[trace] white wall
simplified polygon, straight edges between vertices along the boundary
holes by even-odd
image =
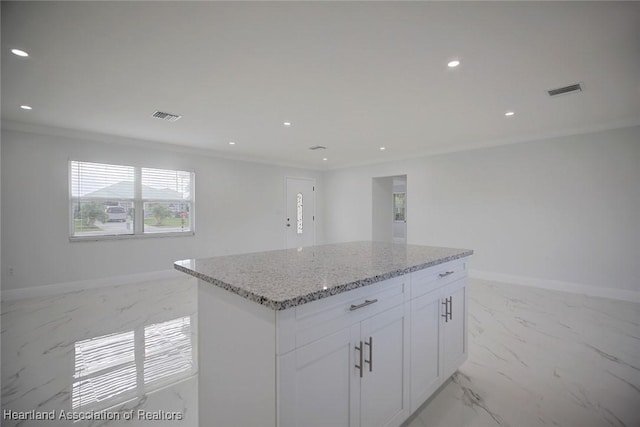
[[[616,289],[640,291],[640,220],[640,127],[636,127],[400,161],[324,173],[217,158],[164,149],[125,145],[115,136],[109,142],[7,130],[2,131],[1,159],[2,285],[3,291],[48,284],[171,269],[173,260],[280,248],[284,247],[283,217],[284,175],[315,177],[317,185],[317,243],[372,239],[372,177],[408,175],[408,243],[474,248],[473,270]],[[100,162],[129,163],[155,167],[196,170],[197,229],[194,237],[153,238],[91,242],[68,242],[68,162],[70,158]],[[14,277],[7,277],[7,266],[14,267]]]
[[[408,243],[469,248],[476,250],[471,264],[473,269],[507,275],[606,288],[640,292],[640,126],[448,154],[328,172],[325,177],[325,212],[327,243],[370,239],[372,226],[371,182],[373,177],[407,174],[408,184]]]
[[[372,236],[371,240],[393,242],[392,227],[393,223],[392,198],[394,179],[393,177],[381,177],[372,179]]]
[[[284,176],[289,175],[316,178],[318,212],[322,212],[322,176],[320,172],[218,158],[170,150],[120,144],[123,140],[113,136],[106,142],[82,138],[8,130],[3,130],[1,152],[2,216],[2,285],[4,290],[171,269],[175,260],[284,248]],[[196,174],[196,235],[191,237],[146,238],[87,242],[70,242],[68,234],[68,163],[70,159],[98,162],[130,164],[161,168],[194,170]],[[322,215],[317,215],[317,242],[322,243],[323,234]],[[14,277],[7,277],[7,266],[14,267]]]
[[[1,213],[2,209],[1,198],[2,193],[1,188],[1,165],[0,168],[0,225],[1,223]],[[2,267],[2,252],[1,250],[2,246],[0,243],[0,272],[5,271]],[[2,137],[0,134],[0,166],[2,162],[1,156],[2,148]],[[2,279],[0,273],[0,296],[2,293]],[[1,359],[1,353],[2,355],[1,346],[1,339],[0,341],[0,366],[2,366]],[[2,227],[0,227],[0,242],[2,238]],[[2,330],[1,325],[1,319],[0,322],[0,331]],[[0,389],[2,389],[1,384],[1,378],[0,381]],[[1,318],[3,316],[0,316],[0,320]]]

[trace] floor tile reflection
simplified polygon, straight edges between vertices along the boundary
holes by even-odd
[[[13,411],[56,411],[54,420],[3,420],[2,426],[109,426],[197,426],[197,326],[195,281],[186,278],[174,280],[81,291],[52,297],[35,298],[2,303],[2,409]],[[567,427],[640,427],[640,327],[640,304],[624,302],[471,279],[469,285],[469,359],[442,389],[406,423],[404,427],[520,427],[558,426]],[[60,411],[83,414],[116,414],[120,419],[60,420]],[[124,419],[127,414],[134,414],[131,420]]]
[[[197,334],[195,281],[182,278],[174,280],[81,291],[53,297],[35,298],[2,303],[2,410],[12,412],[14,420],[4,412],[3,426],[88,426],[151,425],[161,419],[163,426],[197,426],[197,371],[195,345]]]

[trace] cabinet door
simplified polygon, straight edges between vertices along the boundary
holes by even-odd
[[[408,313],[409,305],[402,304],[363,321],[361,327],[361,338],[363,345],[364,372],[361,380],[360,427],[383,427],[399,426],[409,415],[408,340]]]
[[[440,349],[442,345],[441,322],[445,321],[441,315],[445,313],[440,292],[435,291],[411,301],[411,412],[413,412],[427,400],[430,396],[440,385],[444,379],[442,375],[442,366],[440,360]]]
[[[359,359],[354,356],[357,352],[352,343],[360,338],[360,324],[353,327],[346,328],[279,357],[279,370],[278,393],[279,402],[278,425],[282,427],[324,427],[328,426],[343,427],[356,426],[359,422],[359,387],[350,386],[359,384],[359,375],[355,366]]]
[[[444,298],[451,298],[449,319],[443,325],[443,348],[442,359],[444,363],[444,372],[445,378],[453,374],[458,367],[467,359],[467,327],[466,292],[466,280],[463,279],[453,283],[447,287]]]

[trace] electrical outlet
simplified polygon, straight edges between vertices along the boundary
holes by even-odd
[[[14,276],[14,268],[10,266],[10,267],[7,268],[7,271],[9,277]]]

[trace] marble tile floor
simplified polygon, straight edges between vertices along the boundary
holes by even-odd
[[[640,427],[640,304],[471,279],[469,291],[469,358],[453,377],[406,423],[406,427],[526,427],[549,426],[572,427]]]
[[[137,284],[75,292],[56,296],[2,302],[2,426],[92,426],[175,426],[198,427],[196,346],[197,326],[195,281],[177,279],[169,282]],[[482,427],[505,426],[520,427],[553,426],[569,427],[640,426],[640,304],[631,303],[470,279],[469,284],[469,359],[448,383],[406,423],[405,427]],[[5,411],[31,411],[46,413],[55,412],[54,420],[9,420]],[[109,419],[81,420],[60,419],[60,411],[66,413],[108,414]]]
[[[33,298],[2,303],[2,426],[52,426],[94,427],[103,426],[198,426],[196,349],[197,327],[196,281],[182,278],[173,280],[79,291],[51,297]],[[54,419],[34,420],[12,420],[6,411],[24,412],[35,411],[41,414],[52,414]],[[78,418],[90,416],[97,419],[73,419],[73,413]]]

